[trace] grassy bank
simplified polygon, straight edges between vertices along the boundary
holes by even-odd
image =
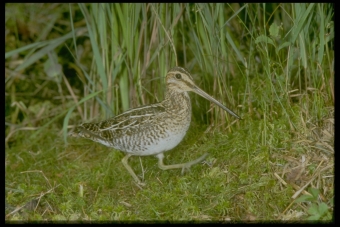
[[[221,221],[305,220],[332,220],[334,187],[334,7],[329,4],[6,4],[5,89],[5,115],[6,148],[5,161],[6,221],[56,220],[96,221],[101,220],[140,221],[170,220]],[[165,164],[180,163],[195,159],[207,151],[210,155],[204,163],[193,166],[190,171],[182,175],[180,170],[160,171],[155,157],[131,158],[130,165],[147,185],[142,188],[136,184],[121,163],[122,153],[87,140],[68,138],[66,133],[78,123],[104,120],[131,108],[160,101],[164,98],[166,72],[175,65],[186,67],[192,74],[197,85],[241,116],[244,120],[236,120],[214,105],[194,94],[190,94],[193,108],[193,122],[184,140],[174,149],[166,153]]]

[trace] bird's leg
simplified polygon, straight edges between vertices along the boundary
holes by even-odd
[[[124,166],[128,171],[130,174],[138,184],[144,186],[145,184],[140,181],[140,180],[129,165],[128,162],[129,157],[133,156],[131,154],[127,154],[122,160],[122,162]]]
[[[161,153],[155,156],[158,158],[158,165],[160,169],[165,170],[171,169],[182,168],[182,174],[184,173],[185,169],[189,169],[191,166],[201,162],[208,156],[208,153],[206,153],[199,158],[195,160],[185,163],[169,165],[164,165],[163,161],[164,157],[163,153]]]

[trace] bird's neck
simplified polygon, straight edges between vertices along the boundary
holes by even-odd
[[[191,105],[190,98],[188,94],[188,92],[178,92],[177,90],[171,89],[167,89],[163,103],[163,104],[167,109],[172,111],[173,112],[179,111],[177,112],[187,111],[191,112]]]

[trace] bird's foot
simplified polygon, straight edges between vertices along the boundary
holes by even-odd
[[[146,186],[146,183],[144,183],[140,181],[139,182],[135,182],[135,183],[137,186],[138,187],[141,189],[142,189],[144,188],[141,188]]]
[[[181,173],[183,174],[187,171],[191,169],[190,168],[191,166],[199,163],[203,161],[203,160],[210,154],[206,153],[197,159],[190,162],[186,163],[183,165]]]

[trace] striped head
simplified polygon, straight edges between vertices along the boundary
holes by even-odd
[[[196,88],[196,85],[195,85],[192,77],[188,71],[183,68],[179,67],[174,67],[168,72],[166,76],[166,80],[167,88],[175,91],[180,93],[188,91],[192,91],[195,86]]]
[[[171,90],[179,93],[191,91],[196,93],[197,94],[214,103],[226,111],[230,114],[239,119],[241,119],[239,116],[229,109],[212,97],[206,93],[197,86],[195,84],[191,75],[188,71],[183,68],[179,67],[175,67],[170,70],[169,71],[166,76],[166,80],[167,88]]]

